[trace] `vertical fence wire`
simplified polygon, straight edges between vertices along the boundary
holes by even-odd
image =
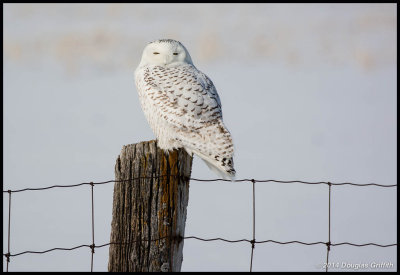
[[[254,254],[255,242],[255,181],[254,179],[250,180],[252,181],[253,192],[253,237],[251,241],[252,248],[251,253],[250,271],[251,272],[252,272],[253,254]]]
[[[92,212],[92,237],[91,254],[91,272],[93,272],[93,261],[95,245],[94,240],[94,202],[93,189],[94,185],[92,181],[91,183],[91,194]]]
[[[331,229],[331,184],[332,183],[328,182],[329,191],[328,208],[328,242],[326,243],[327,247],[326,265],[326,272],[328,272],[329,259],[329,255],[331,243],[330,233]]]
[[[10,229],[11,211],[11,190],[8,190],[9,196],[9,207],[8,224],[8,253],[6,255],[6,270],[8,273],[8,268],[10,260]]]

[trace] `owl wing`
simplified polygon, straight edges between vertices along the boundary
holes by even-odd
[[[150,120],[160,145],[166,149],[183,147],[189,154],[194,153],[204,160],[209,167],[224,177],[231,178],[236,174],[233,165],[233,143],[229,132],[224,125],[222,119],[221,103],[215,87],[210,79],[204,74],[191,65],[172,68],[166,68],[159,66],[146,67],[141,74],[137,74],[138,91],[143,101],[142,107],[146,109],[145,114],[151,116]]]
[[[144,92],[152,99],[151,102],[155,105],[153,109],[160,120],[186,131],[195,132],[204,127],[209,125],[222,118],[221,102],[214,85],[210,79],[204,74],[191,65],[168,68],[157,66],[149,67],[145,70],[143,80],[147,88]]]

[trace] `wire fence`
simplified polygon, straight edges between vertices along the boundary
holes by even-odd
[[[215,179],[208,179],[186,178],[186,180],[204,182],[226,181],[229,182],[252,182],[252,240],[246,239],[230,240],[219,237],[213,238],[202,238],[195,236],[166,236],[155,239],[147,240],[139,240],[142,242],[156,241],[167,238],[190,239],[194,239],[205,242],[216,241],[221,241],[229,243],[247,242],[251,244],[250,266],[248,271],[252,272],[253,264],[254,249],[256,244],[273,243],[283,245],[296,244],[309,246],[312,245],[325,245],[327,249],[326,254],[326,260],[325,271],[328,272],[329,260],[329,254],[332,246],[341,246],[345,245],[357,247],[374,246],[383,248],[397,246],[397,243],[387,244],[369,243],[357,244],[348,242],[336,243],[331,243],[331,190],[332,186],[337,186],[348,185],[362,187],[373,186],[383,188],[390,188],[397,187],[397,185],[385,185],[373,183],[363,184],[357,184],[349,182],[335,183],[323,181],[315,182],[309,182],[297,180],[288,181],[276,180],[271,180],[241,179],[237,180]],[[95,245],[94,231],[94,201],[93,190],[95,185],[122,182],[127,182],[135,180],[146,179],[150,177],[138,177],[124,180],[110,180],[102,182],[88,182],[71,185],[56,185],[39,188],[27,188],[16,190],[3,190],[3,194],[8,194],[9,205],[8,222],[8,252],[3,254],[7,261],[6,270],[8,273],[10,258],[15,257],[25,254],[43,254],[58,250],[69,251],[85,247],[90,248],[91,254],[91,271],[93,271],[93,259],[96,248],[100,248],[112,245],[129,245],[138,241],[132,241],[128,243],[107,243],[100,245]],[[55,188],[71,188],[84,185],[91,185],[92,235],[92,244],[85,244],[69,248],[53,248],[43,251],[25,251],[13,254],[10,251],[10,233],[11,211],[11,195],[14,193],[29,191],[40,191]],[[276,240],[269,240],[257,241],[255,234],[256,219],[255,218],[255,187],[256,183],[268,183],[266,182],[287,183],[297,183],[311,185],[323,184],[328,186],[328,239],[326,242],[322,241],[314,242],[304,242],[297,240],[285,242],[281,242]],[[152,178],[173,177],[173,175],[152,176]]]

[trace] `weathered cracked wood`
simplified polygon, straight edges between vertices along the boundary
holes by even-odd
[[[108,270],[113,272],[160,271],[180,271],[183,258],[183,239],[178,238],[184,236],[185,225],[189,192],[189,179],[191,174],[192,158],[183,149],[175,150],[167,154],[158,148],[156,140],[123,146],[121,153],[118,157],[115,167],[115,181],[133,179],[125,182],[116,182],[114,188],[113,209],[111,229],[111,243],[125,243],[123,244],[110,244]]]

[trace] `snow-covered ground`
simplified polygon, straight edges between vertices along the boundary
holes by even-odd
[[[114,164],[122,146],[155,138],[141,110],[134,84],[133,73],[146,43],[159,38],[173,38],[181,41],[189,51],[196,66],[212,79],[220,95],[226,124],[233,136],[236,150],[235,163],[238,178],[397,184],[396,152],[397,146],[396,91],[397,73],[396,4],[72,4],[4,4],[3,36],[3,150],[3,190],[109,180],[114,178]],[[91,243],[91,216],[90,186],[16,193],[12,195],[11,254],[29,250],[41,251],[56,247],[71,247]],[[328,188],[324,185],[257,183],[256,188],[256,240],[264,240],[316,242],[328,240]],[[396,188],[332,186],[331,243],[347,242],[388,244],[397,242]],[[185,236],[233,239],[252,239],[252,183],[191,182]],[[247,243],[203,242],[190,239],[184,242],[183,271],[245,271],[249,269],[251,245]],[[281,245],[267,243],[255,245],[253,271],[319,271],[326,258],[326,246]],[[27,254],[11,258],[9,271],[90,271],[90,249],[82,248],[71,251],[54,251],[41,255]],[[330,268],[337,271],[353,271],[356,264],[369,264],[368,271],[397,271],[396,248],[333,246],[330,251],[329,262],[354,268]],[[108,243],[110,236],[113,184],[95,186],[95,245]],[[207,179],[216,177],[200,159],[194,158],[192,177]],[[108,247],[95,249],[94,271],[107,271]],[[3,198],[3,253],[7,252],[8,193]],[[393,263],[393,268],[373,268],[372,263]]]

